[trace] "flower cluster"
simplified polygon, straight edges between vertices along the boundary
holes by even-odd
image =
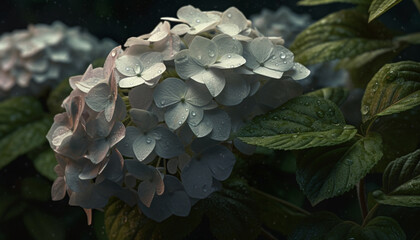
[[[177,18],[164,18],[151,33],[127,39],[124,50],[116,48],[110,52],[103,68],[88,68],[84,75],[70,78],[73,91],[63,104],[66,112],[56,116],[54,124],[48,134],[48,139],[57,156],[59,163],[56,168],[58,176],[52,188],[53,199],[63,199],[66,191],[70,197],[70,204],[88,208],[102,208],[111,195],[116,196],[130,204],[136,204],[145,215],[157,221],[162,221],[172,215],[187,216],[194,202],[207,197],[221,187],[220,181],[226,180],[231,174],[235,161],[234,151],[252,155],[254,148],[233,137],[235,132],[254,116],[268,111],[301,94],[302,90],[299,84],[295,82],[308,76],[310,71],[295,61],[293,53],[281,44],[283,40],[278,37],[263,37],[237,8],[232,7],[223,12],[212,11],[205,12],[191,6],[184,6],[177,11]],[[177,22],[172,27],[168,21]]]
[[[35,25],[30,25],[27,30],[20,30],[4,34],[0,38],[0,98],[10,95],[27,94],[36,94],[48,85],[54,85],[65,78],[80,72],[84,70],[88,64],[96,58],[104,55],[116,45],[112,40],[105,40],[100,42],[94,37],[88,33],[82,32],[77,28],[69,28],[58,22],[56,22],[50,26],[41,24]]]

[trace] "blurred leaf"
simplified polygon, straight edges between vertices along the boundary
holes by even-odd
[[[111,199],[105,210],[105,227],[109,240],[126,240],[130,239],[140,240],[145,239],[149,240],[178,239],[182,239],[195,229],[201,221],[202,211],[193,209],[188,217],[184,217],[172,216],[160,223],[158,223],[144,216],[139,210],[137,204],[132,207],[126,205],[123,201],[116,199]]]
[[[374,22],[370,24],[367,23],[368,18],[364,13],[355,9],[338,11],[331,14],[318,21],[310,26],[297,36],[295,40],[291,46],[291,50],[295,53],[295,60],[304,64],[311,64],[328,61],[336,59],[340,59],[357,56],[364,53],[380,49],[396,47],[392,39],[392,35],[388,29],[378,22]]]
[[[95,68],[99,67],[103,67],[106,59],[104,58],[97,58],[99,59],[95,59],[92,64],[92,67]],[[102,3],[101,5],[103,5]]]
[[[341,87],[327,87],[329,88],[324,88],[305,94],[308,96],[314,96],[322,98],[327,99],[333,102],[338,106],[339,106],[345,102],[349,94],[349,90],[345,88]]]
[[[65,229],[61,222],[54,217],[46,213],[42,212],[38,210],[32,210],[25,214],[23,218],[26,227],[32,236],[36,240],[65,240]]]
[[[239,131],[238,135],[241,140],[249,144],[257,145],[277,149],[289,150],[310,148],[311,147],[335,145],[349,140],[353,138],[357,131],[353,126],[345,124],[344,118],[338,107],[332,102],[326,99],[312,96],[300,96],[289,101],[275,110],[256,117],[249,123]]]
[[[44,112],[41,104],[36,98],[30,97],[14,97],[0,102],[0,139],[4,138],[7,134],[26,123],[42,118]]]
[[[47,105],[50,113],[55,114],[63,112],[64,110],[61,106],[64,99],[69,95],[72,90],[69,83],[69,79],[64,79],[50,94],[48,97],[47,101]]]
[[[0,189],[0,222],[6,222],[11,219],[18,216],[23,213],[27,206],[24,202],[19,199],[19,197],[2,189]]]
[[[382,117],[376,120],[372,128],[372,130],[381,134],[383,141],[383,157],[372,170],[374,172],[378,172],[383,173],[389,163],[397,158],[412,152],[416,150],[420,144],[420,124],[418,124],[420,120],[420,108],[419,106],[410,110],[403,112]]]
[[[298,3],[298,5],[309,6],[326,4],[333,3],[342,3],[361,4],[370,4],[371,0],[300,0]]]
[[[408,110],[420,104],[420,63],[409,61],[404,61],[402,62],[388,64],[381,68],[368,84],[362,102],[361,110],[363,123],[377,116],[383,116]]]
[[[260,232],[260,227],[261,223],[255,207],[255,202],[250,197],[250,192],[246,183],[242,180],[235,179],[225,183],[224,187],[221,191],[213,193],[209,198],[202,200],[198,203],[199,207],[206,210],[205,214],[208,218],[210,223],[210,229],[213,235],[219,240],[244,239],[256,239]]]
[[[44,117],[44,118],[35,122],[32,122],[18,128],[15,131],[0,139],[0,169],[12,161],[17,157],[30,151],[46,142],[46,135],[52,123],[52,119],[47,118],[49,117]]]
[[[47,201],[51,199],[51,196],[50,192],[51,188],[51,184],[47,181],[43,179],[34,177],[30,177],[23,179],[21,185],[21,194],[24,198],[32,200],[43,201]]]
[[[396,38],[397,41],[410,43],[411,44],[420,44],[420,33],[413,33],[411,34],[403,35]]]
[[[309,213],[302,209],[290,203],[286,202],[280,201],[274,197],[266,193],[260,191],[256,189],[252,189],[252,195],[257,204],[260,212],[260,216],[264,224],[269,228],[277,231],[285,235],[290,234],[295,228],[303,219],[309,215]]]
[[[350,221],[344,221],[333,214],[328,212],[322,212],[320,213],[316,213],[306,219],[289,237],[289,239],[298,240],[322,240],[326,239],[333,240],[344,240],[342,239],[355,240],[405,240],[406,236],[396,220],[388,217],[379,216],[369,221],[364,227]]]
[[[96,239],[101,240],[108,240],[105,229],[105,216],[104,212],[97,210],[93,212],[93,222],[96,238]]]
[[[315,148],[304,151],[297,159],[297,166],[296,179],[302,190],[313,206],[324,200],[333,197],[338,196],[353,188],[370,170],[382,157],[382,140],[380,134],[370,133],[369,135],[356,141],[352,145],[350,142],[339,146],[319,148]]]
[[[384,13],[393,7],[397,4],[401,2],[403,0],[373,0],[369,8],[369,22],[370,22]]]
[[[399,206],[412,207],[420,207],[420,149],[419,149],[411,153],[396,159],[389,164],[383,175],[383,184],[384,192],[378,190],[373,193],[374,196],[379,203]]]
[[[54,168],[57,164],[57,163],[54,152],[50,149],[47,149],[36,156],[36,157],[33,161],[36,170],[42,175],[52,181],[54,181],[57,177],[56,172],[55,174]]]

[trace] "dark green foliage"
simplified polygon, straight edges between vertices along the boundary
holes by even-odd
[[[326,99],[327,99],[333,102],[338,106],[339,106],[345,102],[349,94],[349,91],[345,88],[341,87],[338,87],[334,88],[330,87],[328,88],[324,88],[305,94],[308,96],[313,96],[320,97]]]

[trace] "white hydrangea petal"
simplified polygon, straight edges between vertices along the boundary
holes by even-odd
[[[180,102],[170,107],[166,110],[164,117],[165,121],[167,125],[170,129],[175,130],[182,126],[182,125],[186,120],[188,118],[189,112],[190,111],[187,104],[185,103]]]
[[[154,172],[152,171],[156,170],[152,167],[142,163],[137,160],[132,160],[128,159],[126,160],[125,161],[125,165],[127,169],[128,173],[132,174],[134,177],[142,181],[151,180],[153,177]]]
[[[174,59],[175,67],[176,71],[181,78],[183,79],[187,79],[196,74],[200,73],[204,68],[194,61],[189,54],[190,51],[187,49],[181,51],[176,54]]]
[[[97,164],[104,160],[104,159],[108,153],[109,149],[109,143],[105,140],[107,139],[98,139],[91,142],[91,143],[88,148],[86,156],[92,163]]]
[[[166,70],[166,66],[162,63],[157,63],[146,69],[145,70],[145,71],[141,73],[141,76],[144,80],[149,81],[162,75],[165,70]]]
[[[274,50],[271,55],[269,59],[264,63],[264,66],[270,69],[284,72],[290,69],[294,65],[293,60],[294,60],[294,56],[292,52],[286,48],[280,45],[276,46],[275,46]]]
[[[231,127],[231,121],[229,115],[225,112],[221,110],[214,110],[206,112],[206,114],[210,119],[212,123],[213,127],[213,129],[209,137],[214,140],[220,141],[224,141],[228,139],[230,135]]]
[[[215,37],[211,40],[216,43],[218,50],[219,57],[220,56],[222,56],[226,54],[235,54],[242,55],[243,51],[243,48],[241,43],[230,36],[225,34],[220,34],[215,36]]]
[[[177,12],[177,17],[182,20],[184,20],[193,26],[199,25],[201,23],[209,22],[211,19],[204,13],[201,10],[190,5],[188,5],[180,8]]]
[[[295,80],[301,80],[307,77],[308,77],[311,72],[310,70],[301,64],[296,62],[295,62],[292,68],[286,72],[285,71],[284,76],[288,76]]]
[[[149,109],[149,108],[153,101],[153,89],[149,87],[146,85],[140,85],[130,90],[129,95],[129,101],[132,108],[143,109]]]
[[[227,23],[217,24],[217,29],[219,29],[222,33],[227,34],[231,36],[234,36],[240,33],[241,31],[241,29],[235,24]]]
[[[283,72],[272,70],[265,67],[257,67],[257,68],[253,70],[253,72],[258,74],[272,78],[279,79],[283,76]]]
[[[182,42],[180,37],[176,35],[171,35],[171,36],[168,41],[164,41],[160,46],[157,46],[158,49],[162,49],[161,51],[163,58],[164,61],[169,61],[174,59],[175,54],[177,54],[181,49]]]
[[[101,173],[100,171],[101,176],[102,176],[107,179],[115,182],[119,182],[123,179],[124,161],[124,160],[122,156],[118,150],[114,149],[111,153],[109,160],[105,168]]]
[[[158,122],[158,119],[156,115],[146,110],[132,108],[131,110],[130,108],[130,114],[131,118],[136,125],[141,131],[146,132],[152,129],[157,126]]]
[[[162,54],[158,52],[147,52],[145,53],[144,53],[139,56],[140,62],[141,60],[142,71],[151,67],[157,63],[162,63],[163,60],[162,55]]]
[[[181,80],[176,78],[167,78],[155,88],[154,93],[154,100],[156,104],[159,108],[163,108],[174,104],[179,102],[184,95],[185,95],[186,87],[185,83]]]
[[[207,197],[211,192],[212,185],[213,181],[212,174],[209,168],[205,165],[193,158],[184,168],[181,175],[182,182],[188,195],[193,198],[203,199]]]
[[[189,112],[189,116],[187,120],[188,124],[193,126],[197,126],[202,120],[204,115],[204,110],[198,107],[192,106],[194,105],[189,105],[190,110]]]
[[[143,135],[141,135],[137,137],[133,143],[133,150],[136,157],[138,159],[141,161],[145,160],[148,157],[155,147],[156,143],[155,139],[149,136]]]
[[[242,102],[248,95],[250,91],[250,86],[247,80],[242,77],[235,75],[231,75],[231,76],[226,79],[228,79],[226,83],[226,85],[222,92],[216,97],[217,102],[218,102],[226,106],[233,106],[238,104]]]
[[[189,196],[187,195],[185,191],[176,191],[171,194],[171,198],[169,202],[167,203],[169,208],[172,212],[174,215],[179,216],[185,217],[189,215],[191,209],[191,205]]]
[[[138,187],[138,195],[141,202],[148,207],[150,207],[151,204],[154,196],[155,194],[155,188],[154,184],[146,180],[146,181],[141,182]]]
[[[245,66],[251,69],[254,69],[259,67],[260,65],[261,64],[257,62],[257,60],[254,55],[250,52],[249,47],[246,47],[243,52],[243,56],[246,60]],[[239,68],[239,70],[243,70],[241,69],[243,68]],[[243,69],[246,70],[244,67]],[[239,73],[241,73],[240,71]]]
[[[119,86],[122,88],[132,88],[140,85],[146,82],[145,81],[143,78],[137,76],[134,76],[130,77],[124,78],[119,81]]]
[[[217,45],[212,41],[206,38],[200,36],[196,36],[192,42],[189,47],[189,55],[195,60],[202,66],[207,66],[212,64],[216,62],[218,54]]]
[[[83,165],[83,167],[80,173],[79,174],[79,178],[82,180],[86,180],[96,178],[99,173],[99,171],[103,168],[104,164],[104,161],[98,164],[93,164],[92,162],[88,161]]]
[[[191,104],[196,106],[200,106],[200,107],[208,104],[212,99],[212,97],[209,91],[205,85],[197,82],[195,81],[187,81],[186,83],[187,89],[185,95],[185,101]]]
[[[85,98],[86,104],[93,110],[97,112],[100,112],[104,110],[109,104],[110,89],[107,83],[101,83],[92,88],[88,93]]]
[[[164,20],[173,22],[186,23],[186,20],[182,20],[177,18],[171,17],[161,17],[161,20]],[[189,29],[189,26],[188,27]]]
[[[80,168],[77,164],[73,162],[69,162],[66,166],[65,171],[65,180],[68,187],[73,191],[77,192],[81,191],[84,187],[86,187],[89,181],[90,180],[82,180],[79,178]]]
[[[203,110],[211,110],[217,108],[219,106],[216,101],[212,100],[209,102],[209,103],[201,107]]]
[[[225,79],[223,75],[223,73],[216,69],[208,69],[203,71],[198,74],[191,77],[194,80],[200,83],[204,83],[213,97],[217,96],[223,89],[225,85]]]
[[[231,7],[229,8],[223,12],[221,20],[221,23],[226,24],[233,24],[237,26],[240,31],[244,30],[247,26],[247,21],[248,21],[241,11],[240,11],[235,7]]]
[[[129,77],[134,76],[140,73],[141,73],[143,66],[141,65],[141,61],[139,57],[132,56],[128,55],[126,55],[119,57],[115,62],[115,66],[118,71],[119,72],[124,75]]]
[[[153,171],[152,179],[151,180],[155,187],[156,194],[158,195],[162,195],[164,192],[165,188],[164,183],[162,177],[163,179],[163,174],[160,173],[158,169],[154,168]]]
[[[236,68],[242,66],[247,61],[243,57],[237,54],[225,54],[227,55],[223,55],[220,59],[218,59],[217,63],[216,63],[210,66],[213,67],[223,69],[227,69]]]
[[[126,130],[124,124],[121,122],[115,122],[113,127],[108,137],[107,138],[110,148],[112,147],[119,142],[125,137],[125,132]]]
[[[271,54],[274,49],[274,45],[272,43],[269,39],[264,37],[260,37],[253,40],[246,46],[249,47],[250,52],[254,55],[258,63],[263,63],[269,58]]]
[[[169,159],[179,155],[180,154],[184,151],[184,148],[181,142],[177,136],[168,129],[167,129],[163,127],[159,127],[153,130],[153,132],[160,135],[160,139],[156,139],[156,144],[155,151],[157,155],[163,158]]]
[[[183,34],[187,33],[190,28],[188,25],[184,24],[179,24],[175,25],[171,30],[170,29],[171,33],[178,35],[185,35]]]
[[[92,78],[85,79],[82,81],[75,82],[75,87],[76,87],[80,90],[85,93],[88,93],[92,88],[101,83],[105,83],[107,82],[105,78],[92,77]]]
[[[178,165],[178,160],[177,158],[173,158],[173,159],[168,160],[167,164],[167,168],[168,172],[172,174],[176,174],[177,173]]]
[[[155,28],[152,32],[152,34],[147,40],[151,42],[158,42],[165,39],[169,34],[170,26],[168,22],[166,20],[164,23],[160,22]]]
[[[57,201],[61,200],[65,197],[66,193],[66,184],[63,177],[58,177],[54,182],[51,188],[51,196],[53,201]]]
[[[207,31],[214,28],[217,23],[216,21],[210,20],[211,21],[207,22],[192,26],[190,30],[191,31],[188,31],[189,34],[196,35],[202,32]]]
[[[113,123],[107,122],[102,113],[95,119],[89,120],[86,124],[86,131],[88,135],[92,138],[98,138],[96,137],[104,138],[108,136],[113,126]]]
[[[191,129],[195,136],[199,137],[199,138],[207,136],[213,129],[213,124],[210,118],[208,117],[206,117],[206,113],[203,117],[202,121],[197,125],[189,124],[190,129]]]
[[[214,178],[221,181],[225,180],[229,177],[231,173],[236,160],[234,154],[225,147],[220,145],[213,147],[208,149],[202,153],[202,157],[200,161],[204,164],[204,163],[208,166],[211,171]]]
[[[59,126],[52,132],[51,141],[52,145],[58,147],[62,145],[65,141],[64,140],[72,136],[73,135],[73,131],[67,127],[65,126]]]

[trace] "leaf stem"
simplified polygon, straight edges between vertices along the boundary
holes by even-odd
[[[359,203],[360,208],[362,216],[363,221],[365,220],[368,214],[368,211],[366,199],[365,182],[365,178],[362,178],[357,185],[357,191]]]
[[[374,117],[374,118],[370,120],[369,124],[365,132],[365,136],[366,135],[368,134],[371,127],[376,120],[377,118],[377,116]]]
[[[274,200],[281,203],[282,204],[299,212],[306,215],[310,215],[310,212],[307,211],[291,203],[284,200],[271,195],[257,189],[253,187],[250,187],[250,190],[262,195],[263,195],[266,197]]]
[[[263,234],[265,238],[266,236],[266,239],[273,240],[279,240],[268,231],[262,227],[261,226],[261,230],[262,236]]]
[[[420,0],[413,0],[413,1],[419,12],[420,12]]]
[[[365,226],[372,217],[373,215],[376,211],[379,206],[378,202],[377,204],[373,205],[375,206],[373,207],[369,210],[369,212],[365,218],[364,218],[362,226]]]

